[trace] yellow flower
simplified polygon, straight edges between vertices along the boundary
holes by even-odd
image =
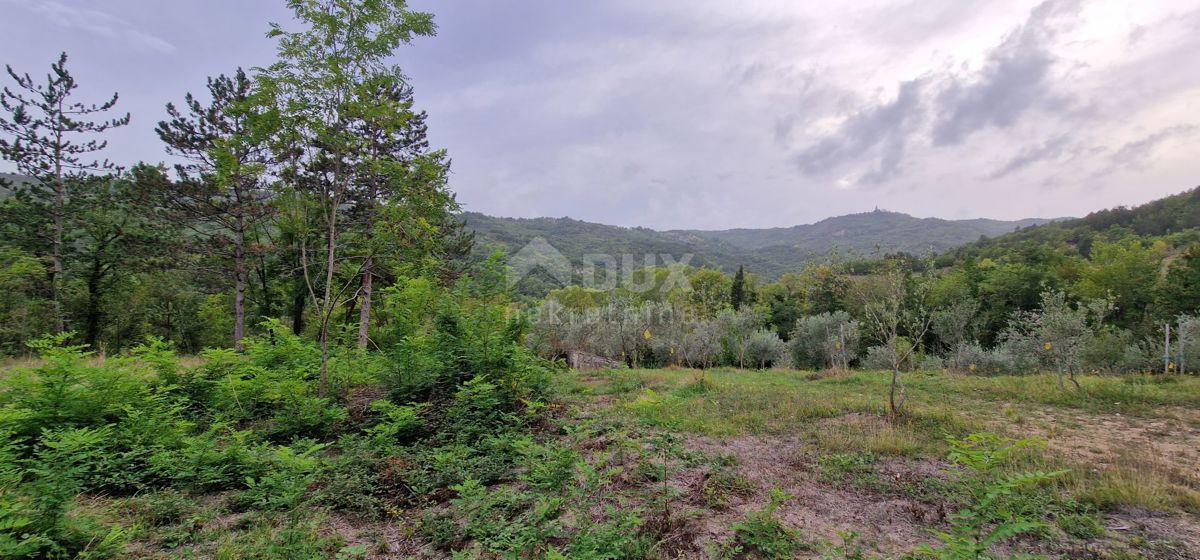
[[[1050,350],[1054,347],[1053,346],[1051,342],[1046,342],[1044,345],[1044,349],[1046,350]]]
[[[643,337],[648,340],[652,338],[651,332],[647,328],[643,333]]]
[[[970,364],[969,366],[969,370],[971,371],[975,371],[976,369],[976,364]]]

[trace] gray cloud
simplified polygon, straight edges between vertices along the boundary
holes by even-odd
[[[1009,127],[1030,110],[1037,108],[1062,109],[1070,100],[1069,95],[1055,92],[1055,85],[1049,80],[1051,67],[1057,62],[1050,43],[1059,31],[1058,25],[1078,14],[1079,6],[1074,2],[1048,0],[1032,10],[1029,19],[989,54],[984,68],[975,76],[969,78],[953,77],[937,98],[938,120],[933,129],[933,141],[935,145],[957,144],[973,133],[986,127]]]
[[[605,0],[601,2],[458,0],[410,0],[414,8],[434,12],[440,33],[399,51],[395,58],[412,78],[418,106],[429,111],[430,141],[454,158],[450,185],[469,210],[512,216],[566,215],[591,221],[668,228],[787,226],[879,206],[920,215],[1013,217],[1080,214],[1108,205],[1136,203],[1195,185],[1200,135],[1192,131],[1152,138],[1171,127],[1200,125],[1193,106],[1200,93],[1200,73],[1182,71],[1200,65],[1200,38],[1195,0],[1129,1],[1118,10],[1097,0],[1037,5],[1040,0],[878,0],[867,4],[750,0],[736,5],[723,0]],[[111,132],[105,156],[124,164],[165,158],[153,128],[166,103],[203,88],[205,76],[271,63],[275,47],[264,35],[267,21],[289,22],[284,0],[0,0],[0,33],[17,45],[0,62],[38,75],[60,50],[67,50],[85,102],[121,92],[120,110],[133,112],[133,124]]]
[[[137,48],[150,50],[164,54],[172,54],[177,50],[174,45],[161,37],[141,30],[127,21],[104,11],[88,8],[67,5],[54,0],[7,0],[7,4],[14,4],[39,14],[58,26],[66,29],[83,31],[110,40],[128,43]]]
[[[896,97],[891,101],[859,112],[849,117],[836,132],[802,151],[794,159],[803,172],[810,175],[824,173],[837,168],[848,162],[861,160],[867,156],[878,161],[865,175],[862,180],[869,183],[879,182],[895,175],[900,168],[910,134],[921,124],[922,116],[921,98],[922,80],[913,80],[900,84]]]
[[[1144,136],[1124,144],[1107,157],[1107,164],[1095,175],[1100,176],[1123,170],[1137,170],[1144,169],[1148,161],[1157,149],[1169,140],[1181,140],[1192,135],[1200,129],[1194,125],[1175,125]]]
[[[1068,135],[1064,134],[1050,138],[1043,142],[1024,147],[1013,157],[987,175],[988,180],[997,180],[1017,172],[1039,162],[1055,160],[1067,152],[1076,145]]]

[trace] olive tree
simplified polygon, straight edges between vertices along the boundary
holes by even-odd
[[[1003,337],[1016,351],[1037,357],[1043,365],[1055,368],[1059,390],[1065,389],[1064,380],[1068,380],[1078,389],[1079,384],[1074,375],[1080,368],[1085,348],[1103,324],[1104,319],[1113,309],[1112,301],[1108,299],[1088,300],[1073,306],[1063,291],[1045,291],[1041,298],[1041,309],[1034,311],[1019,311],[1015,313]]]
[[[887,270],[871,279],[857,291],[863,311],[865,329],[882,344],[883,352],[891,370],[888,397],[889,416],[894,418],[902,413],[905,397],[901,374],[902,367],[916,352],[930,328],[931,318],[925,304],[928,283],[893,265]]]
[[[815,368],[826,367],[848,369],[849,363],[857,354],[860,341],[860,324],[844,311],[836,311],[797,319],[789,344],[793,366]]]

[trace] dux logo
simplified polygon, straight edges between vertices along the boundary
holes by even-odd
[[[510,267],[509,278],[511,284],[515,284],[539,268],[564,286],[569,285],[572,279],[572,266],[570,260],[542,237],[535,237],[521,249],[509,258],[508,263]]]

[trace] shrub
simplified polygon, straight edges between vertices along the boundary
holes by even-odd
[[[1076,538],[1087,540],[1098,538],[1105,534],[1105,527],[1096,515],[1088,513],[1068,513],[1057,516],[1056,521],[1057,525],[1067,534]]]
[[[326,446],[311,440],[300,440],[290,446],[275,447],[264,459],[267,466],[264,473],[256,477],[250,476],[245,478],[246,490],[238,497],[237,504],[243,507],[269,511],[276,510],[289,510],[299,505],[316,477],[315,473],[318,466],[317,454]]]
[[[779,489],[772,489],[769,502],[762,510],[749,513],[744,520],[733,525],[734,535],[732,545],[727,545],[724,557],[740,557],[745,554],[750,554],[756,557],[773,560],[782,560],[794,558],[798,552],[806,549],[807,545],[803,543],[797,531],[787,527],[774,515],[779,506],[793,497]]]
[[[976,433],[961,439],[951,436],[947,438],[950,447],[949,460],[967,469],[967,473],[960,481],[968,505],[949,516],[950,531],[932,531],[943,544],[937,549],[925,544],[917,548],[919,554],[941,560],[973,560],[981,558],[998,558],[991,549],[1005,539],[1044,528],[1044,511],[1021,511],[1028,508],[1012,507],[1012,498],[1024,490],[1036,487],[1064,474],[1068,471],[1045,472],[1041,471],[1007,474],[1001,470],[1002,465],[1017,451],[1034,444],[1034,440],[1009,441],[993,434]]]
[[[981,375],[1004,375],[1034,373],[1037,369],[1037,361],[1014,354],[1009,346],[1003,346],[989,350],[983,348],[976,342],[966,342],[952,349],[951,354],[947,361],[951,364],[958,364],[955,368],[959,372]]]
[[[715,321],[701,321],[694,324],[690,330],[682,336],[678,350],[679,360],[688,367],[707,368],[717,364],[721,356],[720,327]]]
[[[789,343],[793,366],[804,368],[847,367],[857,356],[861,336],[859,323],[851,318],[849,314],[843,311],[838,311],[798,319]]]
[[[749,336],[745,343],[744,363],[761,369],[779,365],[786,356],[787,346],[774,331],[767,329],[759,329]]]

